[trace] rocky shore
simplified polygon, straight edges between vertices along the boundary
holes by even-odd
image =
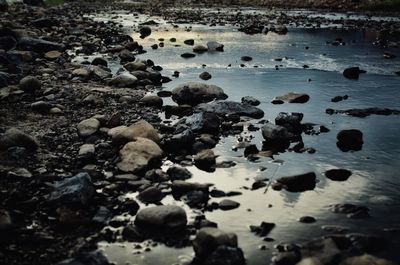
[[[208,184],[191,182],[192,174],[185,166],[194,166],[203,171],[213,172],[218,168],[235,166],[233,161],[217,162],[213,149],[224,136],[240,134],[249,121],[254,121],[249,130],[262,134],[264,141],[262,151],[254,145],[243,145],[243,154],[250,162],[282,152],[313,153],[314,149],[304,145],[301,135],[327,133],[329,129],[321,125],[302,123],[303,113],[280,112],[273,123],[266,121],[257,99],[249,96],[243,98],[241,102],[232,101],[221,87],[202,82],[185,82],[170,91],[164,90],[163,85],[171,80],[157,63],[150,60],[138,60],[137,56],[146,52],[139,42],[122,31],[117,23],[96,21],[86,16],[104,10],[111,12],[126,7],[133,13],[160,11],[111,2],[69,2],[61,6],[50,7],[20,4],[8,5],[0,1],[0,141],[0,264],[109,264],[107,258],[97,250],[97,243],[123,241],[141,243],[148,239],[160,244],[176,247],[192,246],[195,254],[192,264],[246,264],[246,259],[236,235],[225,231],[214,222],[206,219],[204,212],[217,210],[228,211],[241,207],[234,199],[240,192],[219,190]],[[299,244],[277,244],[273,264],[393,264],[379,256],[390,240],[380,235],[356,234],[337,227],[327,227],[328,236]],[[247,16],[239,12],[235,14],[187,12],[172,9],[161,12],[163,16],[177,23],[233,24],[248,34],[265,34],[266,30],[286,35],[291,24],[324,23],[323,19],[292,18],[284,15]],[[273,182],[255,181],[251,189],[271,188],[277,191],[302,192],[314,189],[317,182],[315,172],[280,177]],[[347,24],[353,28],[370,27],[382,32],[378,43],[383,46],[398,46],[399,22],[380,23],[372,21],[354,22]],[[344,152],[361,150],[364,141],[362,132],[356,129],[342,130],[337,136],[337,147]],[[399,114],[398,110],[372,108],[345,110],[326,109],[329,114],[346,114],[358,117]],[[369,208],[360,205],[337,204],[330,207],[332,212],[345,214],[350,218],[369,218]],[[304,104],[311,98],[307,94],[290,93],[274,98],[273,104],[293,103]],[[183,55],[189,58],[205,52],[223,52],[223,44],[209,41],[206,46],[193,46],[193,52]],[[276,224],[264,222],[249,226],[249,231],[269,242],[268,234]],[[160,202],[167,196],[199,211],[194,220],[190,222],[186,209],[176,205],[164,205]],[[345,181],[353,174],[344,168],[326,171],[326,177],[333,181]],[[136,25],[143,38],[150,36],[153,30],[147,25]],[[111,71],[107,57],[120,61],[118,72]],[[299,221],[306,223],[314,223],[315,217],[305,216]],[[162,115],[175,118],[175,123],[164,121]],[[208,81],[212,76],[205,72],[199,77]],[[166,170],[160,166],[167,160],[172,163]],[[210,202],[210,198],[224,198],[220,203]],[[177,104],[164,105],[167,97]],[[84,58],[81,63],[74,62],[77,57]],[[127,193],[136,194],[134,199],[127,197]],[[252,61],[248,55],[241,61]],[[194,45],[188,39],[186,45]]]

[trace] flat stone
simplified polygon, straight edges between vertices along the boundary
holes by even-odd
[[[178,206],[170,205],[165,205],[161,206],[158,206],[146,208],[139,211],[136,216],[135,223],[138,227],[146,229],[146,230],[151,229],[166,233],[177,231],[181,231],[185,230],[187,222],[187,218],[186,213],[184,209]]]
[[[119,129],[114,129],[116,133],[113,133],[112,140],[114,143],[118,143],[119,144],[128,142],[133,140],[136,138],[140,137],[149,139],[157,143],[161,142],[160,141],[160,136],[157,131],[151,124],[144,120],[139,120],[139,121],[135,123],[124,129],[123,128],[125,127],[119,127]]]
[[[97,121],[99,120],[93,118],[89,118],[80,122],[77,126],[77,128],[79,136],[84,137],[90,136],[91,135],[97,132],[100,127],[100,121]]]

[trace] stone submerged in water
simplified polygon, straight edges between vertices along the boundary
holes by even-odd
[[[147,230],[154,230],[158,232],[165,233],[181,232],[185,230],[187,222],[187,218],[185,210],[178,206],[170,205],[165,205],[161,206],[156,206],[143,209],[138,212],[136,216],[135,223],[139,228]]]
[[[264,116],[264,112],[260,109],[256,107],[250,105],[232,101],[213,101],[215,102],[201,104],[197,106],[197,110],[207,112],[211,112],[215,113],[219,115],[232,115],[245,116],[253,118],[258,119],[262,118]]]
[[[310,98],[309,95],[303,93],[299,93],[291,92],[285,95],[276,97],[273,101],[282,101],[290,103],[304,103],[308,102]]]
[[[363,118],[372,115],[382,115],[386,116],[391,115],[399,115],[400,111],[399,110],[384,108],[379,108],[375,107],[373,108],[357,109],[337,110],[332,109],[328,108],[325,112],[330,115],[335,114],[345,114],[350,116]]]
[[[343,76],[348,79],[352,79],[356,80],[359,79],[359,75],[360,73],[364,73],[366,72],[362,70],[358,67],[349,67],[351,68],[346,68],[343,72]]]
[[[206,81],[212,78],[211,74],[207,72],[204,72],[200,74],[199,77],[201,79]]]
[[[206,227],[199,230],[193,243],[193,247],[195,252],[196,257],[201,258],[199,259],[204,259],[210,255],[220,246],[238,247],[238,240],[236,235],[232,233],[226,233],[221,230],[217,228],[210,227]]]
[[[267,236],[272,230],[275,226],[275,224],[274,223],[270,223],[266,222],[263,221],[259,226],[251,225],[250,226],[250,231],[258,236],[263,237]]]
[[[251,106],[256,106],[260,105],[260,101],[257,99],[251,96],[244,96],[246,97],[242,97],[241,102],[244,104],[253,105]]]
[[[37,149],[39,145],[35,138],[15,128],[9,128],[4,134],[0,135],[0,150],[5,150],[11,147],[23,147],[29,150],[35,150]]]
[[[198,82],[189,82],[180,85],[172,90],[172,99],[180,105],[187,104],[194,106],[200,103],[203,103],[211,101],[215,99],[226,99],[227,97],[222,88],[214,85],[210,85]]]
[[[337,146],[340,150],[344,152],[353,151],[358,151],[362,149],[363,141],[363,133],[360,131],[356,129],[351,129],[347,130],[343,130],[341,131],[337,134]]]
[[[310,172],[308,173],[286,177],[282,177],[278,179],[277,178],[277,183],[274,184],[273,187],[275,190],[279,190],[283,188],[290,192],[303,192],[308,190],[312,190],[315,188],[316,184],[316,176],[314,172]]]

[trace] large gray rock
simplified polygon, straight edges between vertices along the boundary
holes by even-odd
[[[112,140],[115,143],[123,144],[134,140],[135,138],[140,137],[149,139],[157,143],[161,142],[160,141],[160,136],[157,131],[151,124],[144,120],[139,120],[139,121],[113,135]]]
[[[80,173],[75,176],[56,182],[52,186],[54,190],[52,191],[47,200],[50,204],[65,205],[86,205],[88,201],[92,198],[95,193],[95,188],[88,173]]]
[[[191,128],[190,129],[194,132],[205,133],[217,134],[219,131],[220,122],[219,117],[215,113],[207,112],[199,112],[201,113],[196,113],[189,117],[183,120],[183,124],[184,123]]]
[[[198,82],[188,82],[183,84],[182,84],[172,90],[172,99],[180,105],[187,104],[194,106],[195,105],[206,102],[209,102],[215,99],[226,99],[227,97],[222,88],[214,85],[210,85]]]
[[[138,137],[133,141],[128,143],[121,149],[120,154],[122,161],[117,164],[118,168],[122,171],[127,172],[132,172],[134,173],[142,170],[148,167],[151,163],[159,161],[162,157],[163,153],[160,147],[153,141],[142,137]]]
[[[193,243],[193,247],[195,252],[196,257],[203,259],[207,257],[213,253],[219,246],[237,247],[238,241],[236,234],[232,233],[227,233],[217,228],[211,227],[206,227],[199,230]]]
[[[22,37],[18,42],[18,47],[20,50],[24,50],[33,51],[39,53],[45,53],[50,51],[57,50],[61,51],[65,48],[63,44],[53,42],[35,38],[29,37]]]
[[[125,72],[112,78],[109,83],[110,85],[118,87],[135,87],[138,80],[138,78],[133,75],[129,73]]]
[[[9,128],[4,134],[0,136],[0,150],[5,150],[11,147],[22,147],[26,148],[30,150],[36,150],[39,146],[37,141],[31,136],[15,128]]]
[[[256,107],[249,105],[231,101],[216,101],[209,103],[204,103],[197,106],[197,110],[205,112],[213,112],[219,115],[234,115],[245,116],[258,119],[264,117],[264,112],[260,109]]]
[[[100,121],[94,118],[90,118],[82,121],[77,125],[77,128],[79,136],[84,137],[90,136],[91,135],[97,132],[100,127]]]
[[[136,216],[135,223],[139,228],[161,231],[166,233],[176,231],[181,231],[185,230],[187,222],[187,218],[186,213],[184,209],[178,206],[172,205],[165,205],[161,206],[158,206],[146,208],[139,211]]]
[[[293,137],[293,134],[288,131],[285,127],[279,125],[275,125],[270,123],[267,123],[261,128],[262,134],[265,140],[273,142],[288,141]]]

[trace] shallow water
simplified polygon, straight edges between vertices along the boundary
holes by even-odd
[[[400,168],[400,143],[399,138],[400,116],[372,116],[364,118],[325,114],[325,108],[342,109],[372,107],[383,107],[400,109],[400,77],[394,74],[400,67],[399,57],[390,60],[384,59],[382,55],[385,50],[371,45],[376,35],[372,32],[290,29],[287,35],[268,34],[248,36],[230,27],[209,28],[202,26],[193,26],[192,31],[186,33],[184,26],[164,32],[162,25],[159,31],[154,31],[150,37],[140,42],[149,53],[137,56],[141,59],[151,59],[164,68],[163,75],[171,76],[174,70],[181,72],[180,77],[164,85],[167,91],[186,81],[201,81],[198,76],[202,71],[208,71],[214,77],[206,83],[222,86],[230,100],[240,101],[241,97],[249,95],[257,98],[262,102],[259,107],[265,111],[265,119],[273,121],[279,112],[304,112],[304,121],[324,125],[330,129],[329,133],[313,136],[303,135],[305,146],[316,148],[316,154],[301,154],[288,152],[274,156],[275,161],[269,158],[262,158],[256,163],[248,162],[243,156],[243,150],[232,151],[232,147],[237,142],[236,137],[223,138],[214,150],[220,161],[231,160],[238,162],[234,168],[218,169],[213,173],[207,173],[191,167],[194,177],[190,181],[215,184],[216,188],[226,191],[242,191],[243,195],[231,198],[242,204],[236,210],[206,212],[207,219],[217,222],[222,230],[238,233],[240,246],[244,251],[249,264],[269,264],[274,244],[281,242],[298,242],[328,234],[320,228],[324,225],[341,225],[349,228],[353,232],[371,232],[382,233],[385,228],[400,228],[400,179],[398,175]],[[191,248],[173,249],[162,246],[152,247],[152,251],[134,255],[133,243],[100,244],[111,260],[121,264],[165,264],[184,263],[189,260],[193,252]],[[300,193],[259,189],[254,192],[243,187],[251,187],[255,177],[271,178],[313,171],[317,174],[318,182],[315,190]],[[360,129],[364,135],[364,145],[362,151],[345,153],[336,148],[336,135],[341,129]],[[331,213],[327,206],[335,203],[352,203],[368,206],[371,210],[371,219],[349,219],[344,215]],[[225,45],[225,52],[206,53],[189,60],[181,58],[180,54],[191,51],[192,47],[183,44],[184,39],[194,38],[196,44],[204,44],[210,40],[217,40]],[[293,104],[273,105],[269,102],[275,97],[292,91],[310,94],[310,101],[305,104]],[[268,244],[249,232],[249,225],[259,225],[262,221],[273,222],[277,224],[269,236],[277,241]],[[353,174],[346,182],[335,182],[325,178],[324,172],[332,168],[343,168],[352,170]],[[345,79],[341,73],[345,67],[359,66],[368,72],[355,81]],[[386,257],[399,262],[400,258],[396,252],[400,245],[399,234],[393,233],[389,236],[394,242],[387,250]],[[261,131],[250,133],[245,131],[242,136],[254,135],[252,142],[261,149]],[[318,221],[313,224],[304,224],[297,221],[303,215],[313,215]],[[150,47],[159,38],[165,38],[165,47],[154,51]],[[333,104],[329,99],[339,95],[348,95],[350,99]],[[339,36],[347,43],[343,46],[334,47],[326,41],[334,41]],[[244,63],[247,67],[240,67],[242,55],[253,56],[253,61]],[[195,215],[192,210],[186,208],[190,217]],[[114,73],[119,67],[116,63],[112,65]],[[263,251],[259,249],[260,244],[269,248]],[[168,40],[173,37],[178,40],[175,44]],[[138,33],[132,33],[133,39],[138,39]],[[286,58],[280,62],[274,61],[275,58]],[[267,167],[260,173],[259,166]],[[398,55],[398,50],[393,48],[392,52]],[[167,197],[164,202],[172,203]],[[274,70],[277,64],[280,70]],[[302,65],[309,65],[307,70]]]

